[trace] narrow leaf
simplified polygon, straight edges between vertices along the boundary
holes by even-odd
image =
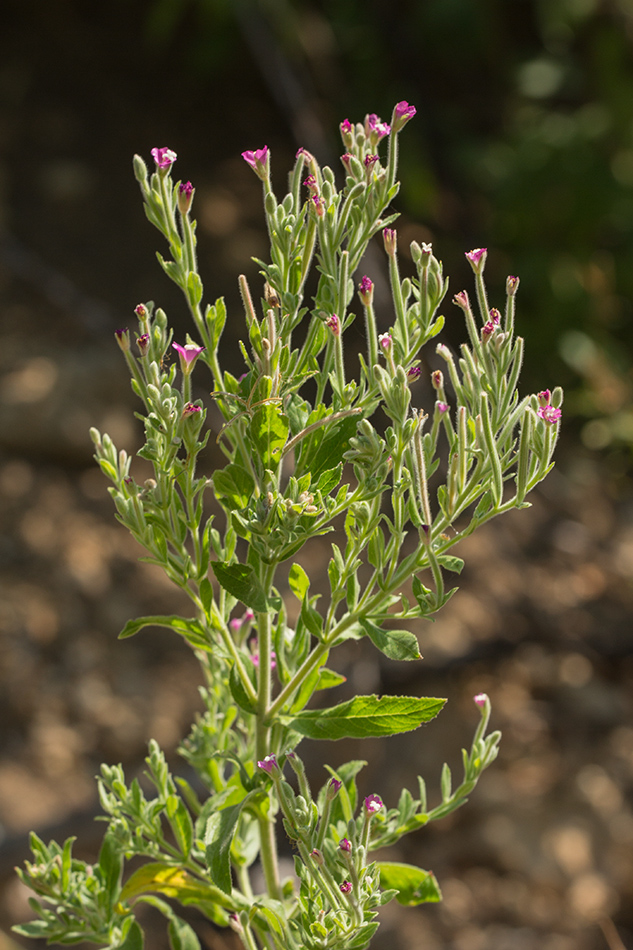
[[[288,723],[291,729],[309,738],[335,740],[343,738],[359,738],[392,735],[413,730],[436,716],[445,703],[446,699],[415,697],[382,696],[358,696],[349,701],[330,708],[304,711]]]
[[[206,846],[205,855],[207,866],[214,884],[230,896],[232,889],[232,883],[230,863],[230,849],[242,809],[246,798],[237,804],[214,813],[208,819],[204,841]]]

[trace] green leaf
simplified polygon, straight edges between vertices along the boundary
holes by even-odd
[[[303,601],[300,613],[300,618],[306,628],[315,638],[320,640],[323,632],[323,620],[320,614],[314,607],[311,602],[317,600],[316,596],[312,598],[305,597]]]
[[[195,933],[190,925],[175,914],[173,914],[168,925],[168,930],[170,945],[173,950],[200,950],[200,944]]]
[[[143,950],[144,944],[144,935],[140,926],[136,920],[134,919],[123,942],[119,944],[116,950]]]
[[[180,797],[176,795],[170,795],[167,800],[165,810],[175,837],[179,848],[185,860],[189,859],[190,853],[193,843],[194,832],[191,816],[186,806]]]
[[[211,566],[216,577],[222,588],[246,606],[257,612],[265,612],[268,606],[265,594],[251,566],[237,563],[230,564],[219,561],[211,561]]]
[[[190,271],[187,278],[187,289],[189,298],[196,307],[199,304],[202,298],[203,292],[203,287],[202,282],[198,274],[194,271]]]
[[[417,638],[408,631],[385,631],[368,620],[360,620],[361,625],[376,648],[392,660],[407,661],[421,659]]]
[[[324,495],[326,495],[338,485],[342,477],[343,463],[341,462],[336,468],[325,470],[320,476],[316,485],[316,489]]]
[[[396,899],[402,906],[414,906],[428,902],[441,902],[441,892],[434,874],[411,865],[392,862],[376,862],[380,872],[380,886],[384,889],[394,889],[398,891]]]
[[[335,687],[347,681],[347,678],[341,674],[326,668],[322,668],[319,672],[319,677],[315,690],[321,690]]]
[[[464,560],[458,557],[447,555],[439,555],[437,559],[439,564],[446,569],[455,573],[460,574],[464,566]]]
[[[243,510],[247,508],[254,493],[255,483],[250,473],[240,465],[232,463],[221,470],[215,472],[213,476],[213,486],[216,497],[228,510]]]
[[[133,900],[145,893],[158,893],[178,901],[184,905],[193,904],[205,904],[219,902],[226,906],[230,906],[231,902],[227,903],[226,894],[213,884],[207,884],[189,875],[184,868],[157,862],[152,862],[142,866],[134,872],[125,884],[120,895],[121,902]]]
[[[340,463],[344,452],[349,449],[349,441],[357,432],[358,416],[349,416],[329,427],[313,458],[305,460],[304,467],[311,472],[313,483],[320,479],[321,475],[337,467]]]
[[[310,579],[301,565],[294,563],[291,568],[289,574],[289,585],[292,592],[299,601],[303,601],[310,586]]]
[[[128,622],[119,635],[119,640],[134,636],[143,628],[149,626],[162,626],[173,630],[184,638],[194,649],[212,650],[213,646],[205,629],[196,619],[188,619],[175,615],[156,615],[142,617]]]
[[[232,893],[232,883],[230,861],[230,851],[234,836],[242,809],[248,797],[247,795],[242,801],[237,804],[215,812],[208,819],[204,840],[205,846],[205,859],[212,879],[215,885],[228,895]]]
[[[119,898],[123,865],[123,855],[112,834],[106,833],[99,853],[98,864],[101,879],[111,908]],[[68,839],[72,843],[73,839]]]
[[[291,729],[309,738],[335,740],[343,738],[359,738],[392,735],[413,730],[436,716],[445,703],[445,699],[419,697],[379,696],[358,696],[334,707],[303,712],[288,723]]]
[[[281,458],[281,452],[287,441],[289,432],[289,426],[287,418],[278,405],[268,403],[259,407],[253,412],[249,426],[249,433],[256,455],[260,458],[265,469],[275,470]]]
[[[255,712],[257,707],[255,702],[249,696],[236,669],[235,664],[233,664],[230,671],[229,678],[229,687],[233,698],[239,707],[243,710],[251,714]]]

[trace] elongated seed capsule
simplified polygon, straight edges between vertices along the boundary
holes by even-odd
[[[528,408],[525,412],[521,420],[521,426],[518,457],[516,481],[516,497],[517,503],[521,503],[524,499],[527,492],[527,487],[529,467],[530,444],[532,435],[533,421],[533,416],[532,411]]]
[[[480,413],[481,423],[485,445],[488,451],[490,461],[492,470],[493,482],[493,493],[495,506],[500,506],[503,494],[503,481],[500,461],[495,440],[493,434],[491,425],[488,398],[486,394],[482,392],[480,402]]]

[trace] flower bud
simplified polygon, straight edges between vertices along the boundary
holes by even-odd
[[[345,894],[347,894],[351,892],[353,888],[353,884],[349,881],[345,881],[340,884],[340,891]]]
[[[397,233],[395,229],[388,228],[384,228],[382,233],[385,251],[389,257],[395,257],[397,249]]]
[[[551,402],[551,393],[549,389],[545,389],[547,390],[542,391],[537,394],[537,398],[540,406],[543,407],[549,406]]]
[[[392,130],[397,133],[405,126],[416,113],[416,107],[403,100],[397,103],[394,109],[392,120]]]
[[[351,842],[347,838],[343,838],[339,843],[339,849],[344,852],[349,853],[351,852],[352,848]]]
[[[189,212],[195,190],[191,182],[189,181],[180,184],[178,190],[178,207],[181,214],[185,215]]]
[[[271,775],[280,771],[275,754],[265,756],[264,760],[259,760],[257,764],[259,768]]]
[[[323,866],[324,862],[324,858],[322,852],[318,849],[314,848],[310,853],[310,857],[314,860],[317,865]]]
[[[135,177],[138,182],[142,184],[146,182],[148,175],[148,170],[146,164],[141,156],[136,154],[133,159],[133,168]]]
[[[506,291],[509,296],[514,297],[517,291],[520,281],[519,277],[513,276],[508,276],[506,284]]]
[[[135,307],[134,311],[140,321],[146,321],[149,315],[147,309],[144,304],[140,303]]]
[[[487,248],[478,248],[464,254],[470,263],[475,274],[482,274],[485,265],[487,254]]]
[[[488,695],[485,693],[480,693],[474,696],[474,701],[476,705],[480,708],[484,708],[488,700]]]
[[[414,382],[418,380],[421,374],[421,367],[410,367],[407,373],[407,377],[410,382]]]
[[[326,797],[327,801],[333,801],[336,797],[342,785],[342,781],[332,778],[327,786]]]
[[[260,149],[254,150],[248,150],[241,153],[242,157],[251,167],[262,181],[266,181],[268,177],[269,167],[269,151],[266,145]]]
[[[380,345],[386,354],[390,353],[393,343],[393,339],[390,333],[384,333],[379,335],[378,341]]]
[[[341,332],[340,320],[336,314],[332,314],[326,321],[326,325],[332,332],[335,337],[339,337]]]
[[[353,127],[351,123],[347,118],[340,123],[340,131],[343,143],[348,150],[353,145]]]
[[[438,391],[443,388],[444,382],[443,374],[441,370],[435,370],[431,375],[431,380],[433,388]]]
[[[361,279],[359,286],[359,296],[364,306],[370,306],[373,300],[374,284],[372,280],[365,274]]]
[[[454,295],[453,299],[453,303],[459,307],[466,312],[470,308],[470,304],[468,294],[465,290]]]
[[[149,334],[145,333],[138,337],[136,341],[139,350],[140,356],[145,356],[149,350],[150,340]]]
[[[123,328],[115,330],[115,337],[120,348],[124,352],[128,352],[130,348],[130,336],[128,328]]]

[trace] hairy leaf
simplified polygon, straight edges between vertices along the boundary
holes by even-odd
[[[306,711],[289,721],[290,728],[308,738],[336,740],[343,738],[359,738],[392,735],[414,730],[437,715],[445,703],[446,699],[415,697],[383,696],[372,695],[356,697],[349,701],[330,708]]]

